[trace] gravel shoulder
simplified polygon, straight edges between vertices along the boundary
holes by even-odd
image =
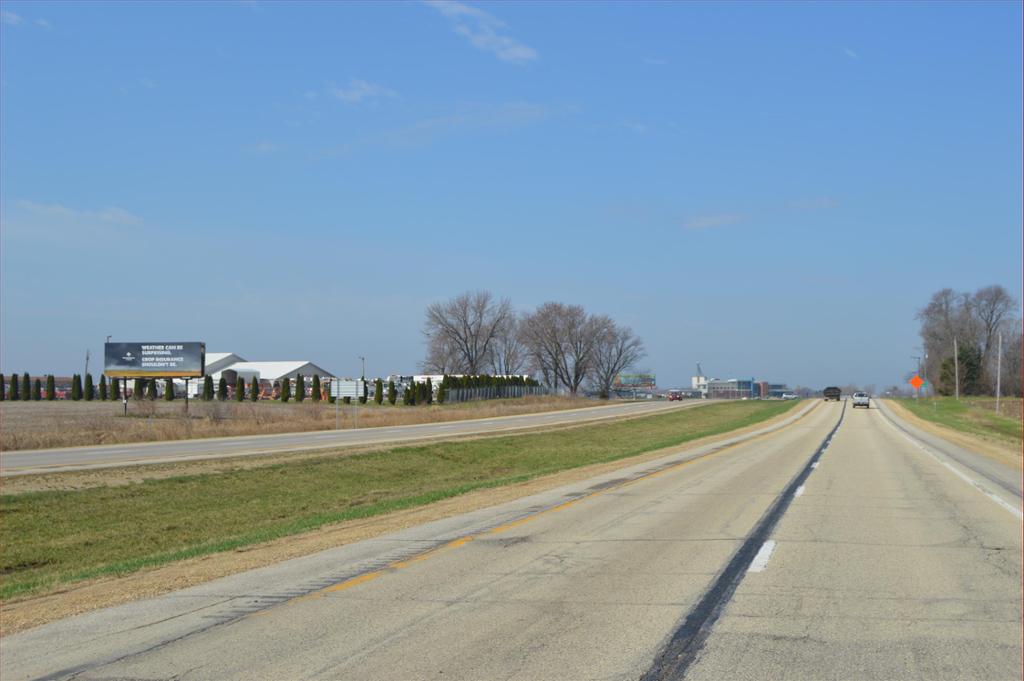
[[[1002,464],[1018,470],[1024,469],[1021,449],[996,439],[983,437],[979,435],[965,433],[918,417],[894,400],[886,400],[886,404],[897,416],[918,428],[931,434],[949,441],[956,445]]]

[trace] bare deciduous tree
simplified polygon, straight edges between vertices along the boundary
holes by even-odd
[[[592,383],[602,398],[608,398],[615,377],[627,368],[633,365],[646,354],[642,341],[629,328],[616,325],[612,320],[605,318],[604,330],[599,334],[593,356]]]
[[[1004,329],[1002,342],[1003,348],[1003,353],[1001,369],[1002,374],[1001,387],[1002,395],[1022,396],[1022,343],[1023,341],[1020,320],[1014,320],[1013,324],[1004,324]]]
[[[596,345],[608,322],[608,318],[588,315],[581,306],[549,302],[542,305],[533,313],[525,316],[522,321],[520,337],[536,370],[540,372],[549,386],[556,388],[563,386],[573,395],[577,394],[580,387],[591,371]]]
[[[1002,286],[994,285],[980,289],[973,294],[955,292],[947,288],[935,293],[927,306],[918,312],[917,318],[921,323],[921,335],[926,356],[924,363],[925,376],[934,386],[939,384],[943,364],[953,356],[953,342],[955,338],[961,347],[976,347],[981,351],[982,387],[991,392],[995,387],[997,336],[1001,329],[1019,330],[1020,325],[1015,313],[1018,303]],[[1004,362],[1008,360],[1006,339],[1004,330]],[[1004,368],[1003,377],[1008,376]]]
[[[428,307],[423,331],[428,343],[428,361],[432,361],[430,355],[435,350],[445,356],[449,354],[455,358],[453,366],[458,366],[458,373],[479,374],[484,372],[492,359],[492,348],[498,335],[513,313],[510,301],[506,299],[495,300],[488,291],[477,291],[462,294],[445,302],[434,303]]]
[[[983,367],[989,374],[993,374],[995,369],[994,363],[997,346],[996,338],[1003,323],[1012,313],[1016,306],[1016,301],[1001,285],[993,285],[978,290],[971,298],[971,310],[976,320],[979,334],[978,342],[981,350]]]
[[[421,364],[422,371],[429,374],[462,374],[466,372],[458,354],[444,336],[438,335],[427,340],[427,356]]]
[[[491,348],[491,357],[490,362],[493,375],[519,375],[525,372],[527,364],[527,353],[519,335],[520,319],[512,313],[500,327]]]

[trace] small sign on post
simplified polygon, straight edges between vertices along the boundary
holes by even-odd
[[[344,398],[357,399],[362,396],[365,388],[365,381],[361,380],[345,380],[336,378],[331,380],[330,386],[331,396],[335,399],[336,413],[336,429],[340,429],[340,419],[339,404]],[[359,413],[354,411],[356,415]]]
[[[357,398],[362,395],[365,382],[361,380],[353,380],[331,379],[331,396],[337,400],[346,397],[353,398]]]

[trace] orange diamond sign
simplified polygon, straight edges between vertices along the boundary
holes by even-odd
[[[909,381],[909,382],[916,390],[920,390],[921,386],[925,383],[924,382],[919,375],[915,374]]]

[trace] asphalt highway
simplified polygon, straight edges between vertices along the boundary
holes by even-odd
[[[709,403],[705,401],[659,402],[626,402],[576,409],[480,419],[388,427],[185,440],[34,450],[18,450],[0,453],[0,477],[127,466],[282,453],[344,447],[354,447],[507,432],[546,427],[574,425],[600,420],[647,415],[674,409],[697,407]]]
[[[1010,490],[911,435],[878,409],[852,410],[843,404],[814,402],[780,424],[712,445],[684,448],[671,455],[527,498],[219,580],[193,588],[64,620],[3,638],[0,670],[5,681],[19,679],[671,679],[1020,679],[1021,670],[1021,493],[1019,481]]]

